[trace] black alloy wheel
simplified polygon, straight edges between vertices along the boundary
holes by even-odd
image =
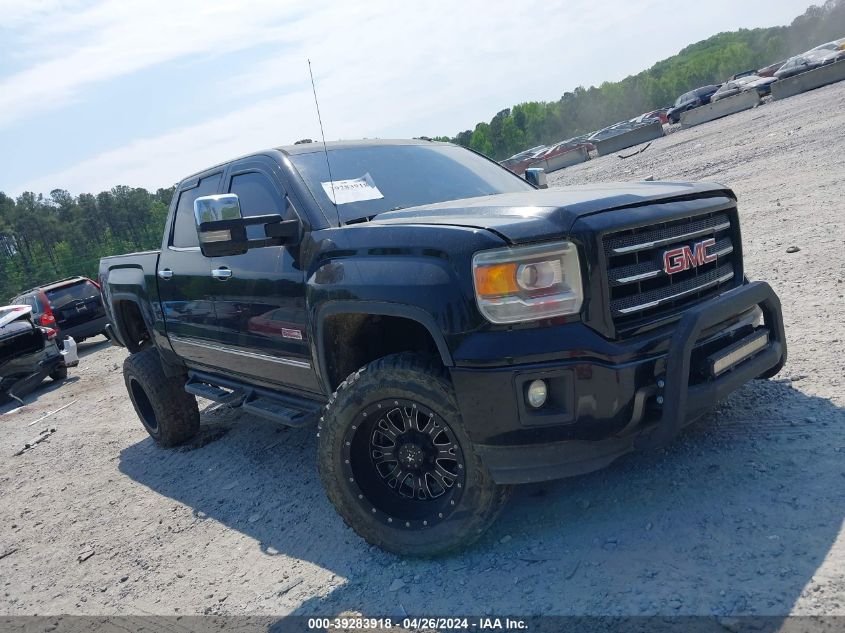
[[[335,390],[318,425],[317,460],[320,477],[330,501],[344,521],[368,542],[396,554],[416,556],[433,556],[463,548],[477,540],[493,522],[509,497],[510,487],[497,485],[477,454],[464,424],[449,375],[439,360],[411,353],[399,353],[377,359],[349,375]]]
[[[380,401],[369,406],[358,414],[356,422],[348,428],[344,443],[344,471],[350,482],[359,489],[359,499],[367,502],[374,517],[382,522],[412,529],[423,529],[447,518],[457,504],[465,482],[465,466],[463,453],[453,431],[443,419],[433,411],[414,401],[394,399]]]

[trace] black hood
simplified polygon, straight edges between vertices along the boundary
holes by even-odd
[[[567,237],[574,223],[578,218],[600,212],[658,202],[723,195],[734,196],[725,186],[710,183],[654,182],[643,181],[580,186],[502,194],[454,200],[381,213],[372,220],[373,224],[430,224],[460,226],[487,229],[498,234],[510,244]]]

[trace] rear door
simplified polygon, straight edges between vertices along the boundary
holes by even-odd
[[[203,256],[200,250],[194,215],[194,201],[197,197],[217,194],[222,182],[222,169],[182,182],[175,196],[175,212],[171,214],[169,223],[165,230],[166,238],[161,250],[157,271],[159,295],[169,340],[174,351],[188,362],[213,365],[219,354],[214,351],[217,335],[216,316],[214,312],[212,267],[210,258]]]
[[[308,391],[321,392],[311,362],[305,322],[305,292],[304,273],[300,266],[299,249],[298,245],[254,248],[242,255],[213,258],[215,308],[222,354],[219,361],[228,370],[262,381]],[[263,157],[251,157],[232,164],[226,178],[225,192],[238,194],[243,217],[279,213],[286,219],[300,218],[289,197],[279,167],[273,160]],[[263,226],[253,226],[248,237],[255,239],[263,237]]]

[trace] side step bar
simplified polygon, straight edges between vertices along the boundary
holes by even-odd
[[[189,375],[189,379],[185,386],[185,391],[194,395],[223,404],[234,406],[240,406],[245,398],[245,394],[242,389],[228,390],[203,381],[192,375]]]
[[[322,409],[322,404],[314,400],[288,395],[283,395],[264,389],[245,386],[239,383],[201,372],[190,371],[184,388],[188,393],[233,407],[241,407],[245,412],[295,428],[307,426],[316,422]]]

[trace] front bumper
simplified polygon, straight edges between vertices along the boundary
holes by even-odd
[[[688,310],[674,328],[665,334],[664,352],[617,363],[575,359],[493,368],[452,368],[452,377],[463,418],[474,447],[497,483],[519,483],[548,480],[581,474],[601,468],[629,451],[664,446],[688,423],[750,379],[775,375],[786,361],[786,346],[780,302],[769,285],[761,281],[740,286]],[[714,376],[707,368],[713,357],[743,347],[744,342],[760,335],[765,327],[769,338],[765,346]],[[549,386],[549,402],[540,410],[532,410],[525,404],[524,389],[533,379],[544,378]],[[749,317],[757,308],[762,311],[763,326],[755,326]],[[621,356],[632,343],[619,342]]]

